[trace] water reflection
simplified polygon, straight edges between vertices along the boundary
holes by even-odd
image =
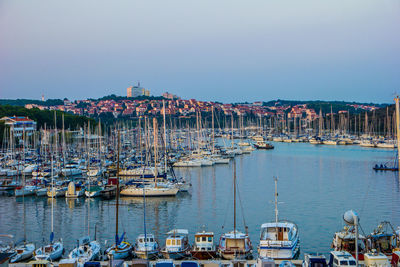
[[[259,230],[262,223],[274,220],[274,209],[270,201],[274,199],[274,187],[273,176],[279,176],[279,200],[285,203],[279,206],[280,218],[294,221],[298,224],[301,241],[302,251],[329,252],[333,233],[343,227],[342,218],[343,212],[352,208],[359,212],[361,225],[367,234],[382,220],[389,220],[395,226],[400,225],[400,211],[397,204],[400,200],[398,173],[374,172],[371,167],[378,162],[384,162],[393,157],[393,151],[387,151],[361,148],[357,146],[340,147],[277,143],[273,151],[255,151],[251,154],[237,157],[237,178],[246,221],[249,227],[249,234],[254,245],[258,244]],[[82,198],[76,199],[33,197],[19,198],[0,196],[0,226],[1,232],[15,235],[17,240],[23,236],[23,203],[26,209],[28,239],[35,242],[37,246],[48,240],[50,233],[52,200],[54,205],[54,226],[56,238],[62,237],[68,251],[75,245],[77,239],[88,232],[88,225],[93,238],[96,223],[98,237],[103,245],[105,240],[113,241],[115,233],[115,200],[88,199]],[[226,229],[231,228],[232,222],[232,163],[203,168],[181,168],[176,170],[176,174],[183,177],[193,185],[190,193],[166,198],[146,198],[146,224],[148,232],[153,232],[162,245],[166,233],[173,228],[184,228],[189,230],[191,236],[204,225],[218,237],[224,232],[222,225],[226,224]],[[126,238],[133,242],[137,235],[143,232],[143,199],[123,197],[120,202],[119,225],[120,233],[126,230]],[[242,211],[238,206],[238,222]]]

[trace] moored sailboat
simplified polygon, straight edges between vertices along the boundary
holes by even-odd
[[[45,260],[52,261],[57,260],[62,257],[62,255],[64,251],[63,243],[61,239],[59,241],[55,242],[54,241],[54,203],[55,199],[53,198],[56,196],[52,196],[51,203],[51,224],[50,243],[47,245],[41,247],[35,251],[35,259],[38,260]],[[52,175],[52,189],[54,189],[54,185],[53,172]],[[51,155],[51,162],[52,168],[51,168],[53,171],[53,158]]]
[[[106,248],[106,253],[109,259],[124,259],[128,257],[132,254],[132,246],[129,242],[125,241],[124,242],[125,233],[123,233],[120,237],[118,232],[119,212],[119,195],[120,191],[119,178],[119,166],[120,144],[120,133],[118,129],[118,140],[117,144],[118,148],[117,157],[117,177],[116,181],[117,185],[116,194],[116,227],[115,242],[112,246],[107,249]]]
[[[234,159],[233,164],[233,178],[234,198],[233,196],[234,204],[234,227],[233,231],[228,232],[222,235],[219,242],[218,249],[218,253],[220,257],[230,260],[235,259],[242,259],[251,258],[252,254],[252,245],[249,237],[247,233],[242,233],[236,229],[236,192],[237,188],[236,181],[236,162]]]

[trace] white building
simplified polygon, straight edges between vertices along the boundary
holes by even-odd
[[[37,123],[27,117],[17,116],[15,116],[11,117],[4,117],[0,119],[0,121],[4,121],[6,126],[9,126],[15,137],[22,136],[23,132],[25,132],[25,134],[29,136],[33,134],[33,132],[37,130],[36,129]]]
[[[128,99],[130,97],[149,96],[150,96],[150,91],[145,89],[146,88],[140,87],[140,83],[139,82],[137,86],[131,86],[127,88],[127,95]]]

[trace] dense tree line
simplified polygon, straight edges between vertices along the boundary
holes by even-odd
[[[367,105],[376,106],[380,108],[386,107],[389,104],[384,104],[362,103],[353,102],[339,101],[323,101],[319,100],[311,101],[286,100],[281,100],[277,99],[279,100],[274,100],[266,102],[263,102],[263,106],[274,106],[278,101],[280,105],[296,106],[295,105],[307,104],[307,107],[313,109],[318,113],[321,110],[323,114],[330,113],[332,108],[332,113],[337,113],[342,110],[348,111],[352,114],[359,114],[365,111],[361,109],[356,109],[349,105]]]
[[[45,106],[49,106],[62,105],[64,104],[63,100],[59,99],[49,99],[45,101],[38,100],[24,99],[18,99],[14,100],[8,99],[0,99],[0,105],[22,106],[24,106],[27,104],[33,104]]]
[[[38,129],[43,128],[46,124],[48,128],[49,127],[54,127],[56,121],[57,128],[61,129],[63,127],[62,118],[64,114],[64,128],[73,130],[82,127],[90,121],[91,125],[96,125],[97,122],[94,119],[83,116],[79,116],[72,114],[59,111],[42,110],[35,108],[31,109],[27,109],[23,107],[17,106],[4,105],[0,105],[0,118],[7,116],[25,116],[37,122]],[[4,130],[2,132],[0,128],[1,134],[2,134]]]

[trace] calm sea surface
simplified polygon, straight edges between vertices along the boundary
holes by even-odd
[[[376,163],[393,160],[395,153],[391,150],[362,148],[358,146],[315,146],[305,143],[294,144],[276,143],[273,151],[255,151],[251,154],[236,157],[238,186],[240,192],[237,209],[238,213],[237,220],[238,229],[244,231],[244,221],[248,227],[254,249],[258,244],[260,224],[274,220],[274,182],[273,177],[278,176],[279,206],[279,218],[295,221],[299,227],[302,252],[315,252],[328,253],[334,232],[343,228],[342,214],[349,209],[354,209],[359,213],[361,226],[367,235],[380,221],[388,220],[396,227],[400,225],[400,186],[397,174],[372,171],[372,166]],[[228,165],[217,165],[210,167],[183,169],[176,169],[177,175],[186,177],[193,185],[190,193],[180,194],[174,198],[146,198],[146,220],[147,232],[155,234],[162,245],[168,230],[175,228],[189,229],[191,241],[195,232],[202,229],[203,224],[207,230],[215,232],[217,241],[221,233],[233,230],[233,198],[232,183],[233,171],[232,162]],[[104,246],[105,239],[112,243],[115,232],[115,200],[106,201],[81,199],[71,200],[60,198],[54,202],[54,225],[56,238],[63,238],[67,251],[75,245],[78,238],[87,234],[88,212],[90,212],[90,235],[94,235],[95,224],[97,227],[97,236]],[[27,235],[29,240],[36,242],[37,246],[49,240],[51,216],[51,200],[46,198],[25,197]],[[1,196],[0,201],[0,234],[14,234],[17,240],[23,237],[23,200]],[[143,232],[143,199],[121,198],[119,233],[125,230],[127,239],[133,242],[137,235]]]

